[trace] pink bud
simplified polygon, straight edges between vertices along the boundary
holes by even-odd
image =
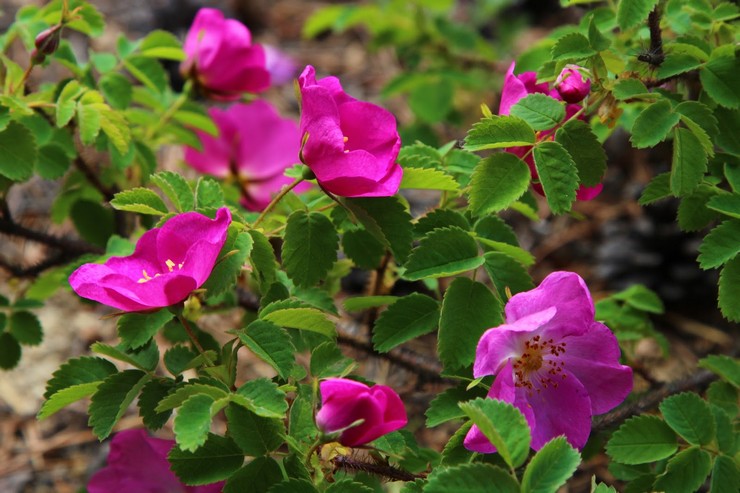
[[[577,66],[571,65],[565,67],[556,80],[555,86],[562,99],[571,104],[580,102],[589,94],[591,86],[590,79],[584,79]]]
[[[320,383],[322,406],[316,416],[316,424],[325,433],[341,433],[338,440],[343,445],[353,447],[365,444],[406,425],[407,417],[403,403],[397,393],[389,387],[382,385],[375,385],[371,387],[356,381],[340,378],[329,378]]]
[[[61,25],[56,25],[39,33],[35,39],[35,47],[41,55],[51,55],[56,51],[60,43]]]

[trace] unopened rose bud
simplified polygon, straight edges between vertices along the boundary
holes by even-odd
[[[38,49],[33,49],[30,56],[31,58],[31,63],[34,65],[39,65],[44,62],[44,61],[46,57],[43,53],[40,53]]]
[[[555,86],[562,99],[569,103],[577,103],[583,100],[590,92],[591,84],[589,79],[584,79],[577,67],[572,66],[568,66],[561,72],[556,81]]]
[[[57,25],[40,32],[35,39],[35,46],[39,53],[43,55],[52,55],[57,49],[59,47],[61,35],[61,25]]]

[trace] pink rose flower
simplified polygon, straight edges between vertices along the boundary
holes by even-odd
[[[298,68],[295,60],[290,56],[273,46],[269,45],[263,45],[266,58],[266,67],[270,74],[272,86],[281,85],[290,82],[297,76]]]
[[[331,193],[347,197],[372,197],[393,196],[398,190],[402,177],[402,169],[396,162],[401,143],[394,116],[388,111],[374,104],[356,100],[345,93],[336,77],[327,77],[317,82],[314,68],[309,65],[298,78],[302,102],[300,127],[301,135],[309,135],[302,150],[303,162],[311,169],[322,188]]]
[[[192,77],[207,94],[215,99],[226,100],[236,100],[245,92],[256,93],[268,89],[270,82],[270,75],[266,67],[266,58],[264,48],[258,44],[252,44],[250,30],[239,21],[225,18],[220,10],[209,8],[200,8],[185,39],[184,48],[187,57],[180,67],[181,73],[186,77]]]
[[[349,447],[360,446],[407,425],[407,416],[403,403],[397,393],[389,387],[382,385],[375,385],[371,387],[356,381],[340,378],[331,378],[320,382],[320,390],[322,398],[322,406],[316,416],[316,424],[325,433],[341,432],[338,442]],[[347,428],[358,420],[363,420],[361,424]]]
[[[577,103],[581,101],[590,93],[591,85],[590,79],[584,79],[580,71],[578,66],[568,65],[563,70],[556,80],[555,87],[562,99],[568,103]]]
[[[487,375],[496,375],[487,397],[511,403],[523,413],[532,432],[531,448],[538,450],[552,438],[563,434],[571,445],[580,449],[584,446],[590,433],[592,415],[605,413],[621,403],[632,390],[632,369],[619,363],[620,351],[616,338],[606,326],[594,320],[594,305],[587,287],[581,277],[571,272],[555,272],[546,277],[536,289],[514,295],[505,306],[506,323],[485,332],[478,344],[473,372],[475,379]],[[467,449],[482,453],[493,453],[495,448],[475,425],[468,433],[463,443]]]
[[[499,115],[509,115],[511,107],[515,105],[518,101],[530,94],[539,93],[547,95],[558,100],[564,99],[557,89],[551,89],[548,83],[536,83],[536,72],[525,72],[518,75],[514,75],[515,63],[513,62],[510,66],[505,77],[499,108]],[[506,148],[505,150],[522,158],[529,167],[533,180],[539,180],[532,152],[525,159],[524,157],[532,147],[526,146]],[[576,199],[583,201],[591,200],[600,194],[603,188],[603,184],[599,184],[589,187],[582,185],[576,190]],[[565,120],[569,120],[581,109],[581,105],[567,104]],[[544,131],[539,134],[539,139],[552,138],[552,131]],[[545,195],[542,187],[539,183],[534,183],[532,188],[541,195]],[[590,90],[590,80],[588,86]],[[583,119],[582,115],[578,117]]]
[[[196,131],[204,150],[199,151],[189,147],[185,147],[185,162],[198,171],[222,178],[232,175],[238,179],[243,190],[242,205],[251,211],[262,211],[270,202],[273,194],[278,193],[283,186],[292,182],[291,178],[284,176],[284,171],[298,162],[301,139],[297,123],[290,119],[280,117],[276,110],[266,101],[259,100],[248,104],[237,103],[224,110],[217,108],[209,108],[209,114],[220,131],[218,136],[213,136],[201,131]],[[310,185],[302,184],[295,190],[299,193]]]
[[[147,311],[170,306],[185,300],[190,293],[204,284],[212,271],[220,251],[225,242],[232,213],[226,208],[220,208],[214,220],[196,212],[189,212],[178,215],[169,220],[161,228],[154,228],[143,234],[137,243],[133,254],[126,257],[111,257],[103,264],[86,263],[72,273],[68,281],[78,295],[127,312]]]
[[[94,474],[90,480],[86,490],[91,493],[138,492],[143,493],[218,493],[222,491],[223,482],[199,486],[185,486],[170,469],[167,455],[174,446],[176,441],[150,437],[145,429],[133,429],[119,432],[112,439],[106,467]]]

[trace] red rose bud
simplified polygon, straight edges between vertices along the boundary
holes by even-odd
[[[35,39],[35,45],[38,52],[43,55],[52,55],[58,48],[60,43],[61,33],[61,25],[56,25],[39,33]]]
[[[555,86],[562,99],[571,104],[581,102],[590,92],[591,84],[589,79],[584,79],[580,72],[576,66],[566,66],[556,80]]]
[[[45,61],[46,57],[43,53],[40,53],[38,49],[33,49],[30,55],[32,65],[39,65]]]

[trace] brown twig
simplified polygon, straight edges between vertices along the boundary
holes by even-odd
[[[375,462],[368,462],[355,459],[349,456],[344,456],[340,455],[332,459],[332,462],[337,469],[343,469],[355,472],[363,472],[374,475],[379,476],[395,481],[413,481],[418,478],[423,478],[424,476],[414,474],[388,464],[382,464]]]

